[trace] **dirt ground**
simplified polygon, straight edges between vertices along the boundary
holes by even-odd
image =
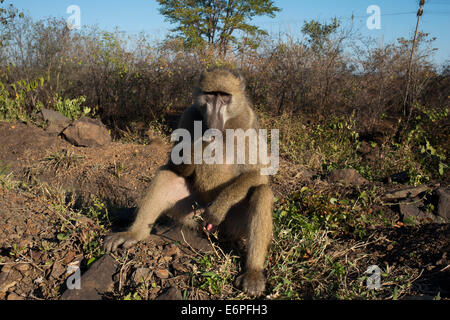
[[[0,122],[0,170],[19,184],[14,187],[0,186],[0,299],[18,300],[23,299],[59,299],[66,289],[67,269],[69,265],[80,265],[83,273],[89,269],[91,258],[97,257],[103,237],[112,229],[123,227],[132,220],[133,214],[158,167],[165,163],[170,149],[169,145],[158,143],[143,145],[114,142],[106,147],[87,148],[74,146],[57,136],[50,135],[41,128],[30,124]],[[196,271],[196,265],[203,253],[212,251],[208,238],[181,233],[168,222],[163,221],[148,240],[127,251],[125,261],[120,253],[116,257],[120,263],[120,270],[114,275],[112,283],[107,283],[108,290],[100,299],[131,298],[122,292],[132,292],[141,285],[140,278],[151,277],[151,288],[143,289],[145,299],[166,298],[209,299],[225,298],[193,286],[191,274]],[[423,297],[434,296],[438,291],[443,298],[450,296],[450,264],[448,254],[450,250],[450,229],[448,224],[427,224],[401,228],[375,226],[370,232],[379,240],[363,248],[370,254],[370,261],[380,266],[385,264],[405,266],[419,274],[409,294],[413,296]],[[277,197],[286,197],[304,183],[299,173],[304,169],[282,160],[279,175],[273,178],[272,185]],[[105,223],[95,212],[106,212],[112,223]],[[69,202],[72,209],[69,216],[65,207]],[[86,214],[90,207],[98,208],[91,214]]]

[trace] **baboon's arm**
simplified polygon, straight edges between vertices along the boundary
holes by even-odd
[[[268,183],[267,176],[261,176],[259,170],[245,172],[235,178],[235,180],[221,191],[217,197],[208,207],[205,214],[205,219],[207,223],[217,226],[224,220],[227,213],[234,205],[245,199],[251,188]]]
[[[185,163],[177,164],[179,165],[173,163],[171,159],[169,159],[168,166],[170,170],[183,177],[188,177],[192,175],[194,171],[194,164],[183,164]]]

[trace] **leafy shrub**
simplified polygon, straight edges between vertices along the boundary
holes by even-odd
[[[412,128],[407,134],[407,141],[411,146],[418,162],[423,166],[425,170],[430,176],[435,177],[443,176],[448,167],[446,151],[443,147],[447,141],[448,137],[445,133],[448,129],[448,120],[449,115],[447,107],[440,110],[416,104],[415,108],[417,112]]]
[[[69,98],[64,99],[58,95],[56,97],[57,101],[54,105],[54,109],[60,112],[60,113],[73,120],[80,118],[81,116],[85,116],[89,114],[92,110],[91,108],[83,106],[86,100],[86,96],[82,96],[78,98],[72,99],[67,99]]]
[[[37,92],[38,88],[42,87],[44,83],[44,79],[42,77],[33,81],[19,80],[9,85],[1,81],[0,82],[0,120],[14,121],[17,120],[26,121],[30,119],[30,112],[27,112],[26,106],[31,95],[35,98],[34,94]],[[38,100],[36,104],[39,107],[41,104]],[[33,111],[38,111],[36,107]]]

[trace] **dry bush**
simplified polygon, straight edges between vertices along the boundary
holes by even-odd
[[[348,116],[355,113],[360,131],[372,131],[380,119],[388,115],[395,119],[401,115],[411,41],[403,39],[380,48],[376,46],[376,41],[368,39],[360,40],[351,28],[341,28],[325,40],[319,49],[303,39],[284,34],[277,39],[267,38],[258,49],[247,49],[241,52],[231,52],[225,57],[210,48],[188,50],[177,40],[154,41],[147,35],[128,36],[118,31],[108,32],[91,27],[78,32],[68,30],[64,21],[52,18],[35,22],[28,18],[15,20],[7,25],[8,33],[13,35],[7,45],[0,48],[0,81],[7,85],[26,78],[28,82],[41,78],[45,79],[45,85],[27,93],[27,108],[29,112],[40,105],[52,107],[59,97],[75,99],[81,96],[86,96],[85,105],[95,111],[110,128],[125,129],[139,123],[148,123],[163,116],[176,123],[171,117],[180,113],[192,100],[191,91],[200,70],[212,66],[225,66],[240,69],[247,79],[249,94],[258,110],[274,115],[301,115],[304,120],[324,121],[336,116]],[[438,75],[430,61],[432,39],[420,33],[418,51],[413,62],[410,101],[426,101],[437,92],[430,89],[430,83],[436,83]],[[448,102],[448,98],[431,100],[443,108]],[[439,90],[441,97],[447,87],[443,85]]]

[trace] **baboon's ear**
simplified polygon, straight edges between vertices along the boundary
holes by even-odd
[[[245,78],[244,78],[243,74],[239,71],[235,69],[228,69],[228,70],[238,81],[242,87],[243,88],[245,88],[246,84]]]
[[[238,79],[241,85],[242,89],[245,89],[246,85],[246,83],[245,79],[241,73],[239,71],[238,75]]]

